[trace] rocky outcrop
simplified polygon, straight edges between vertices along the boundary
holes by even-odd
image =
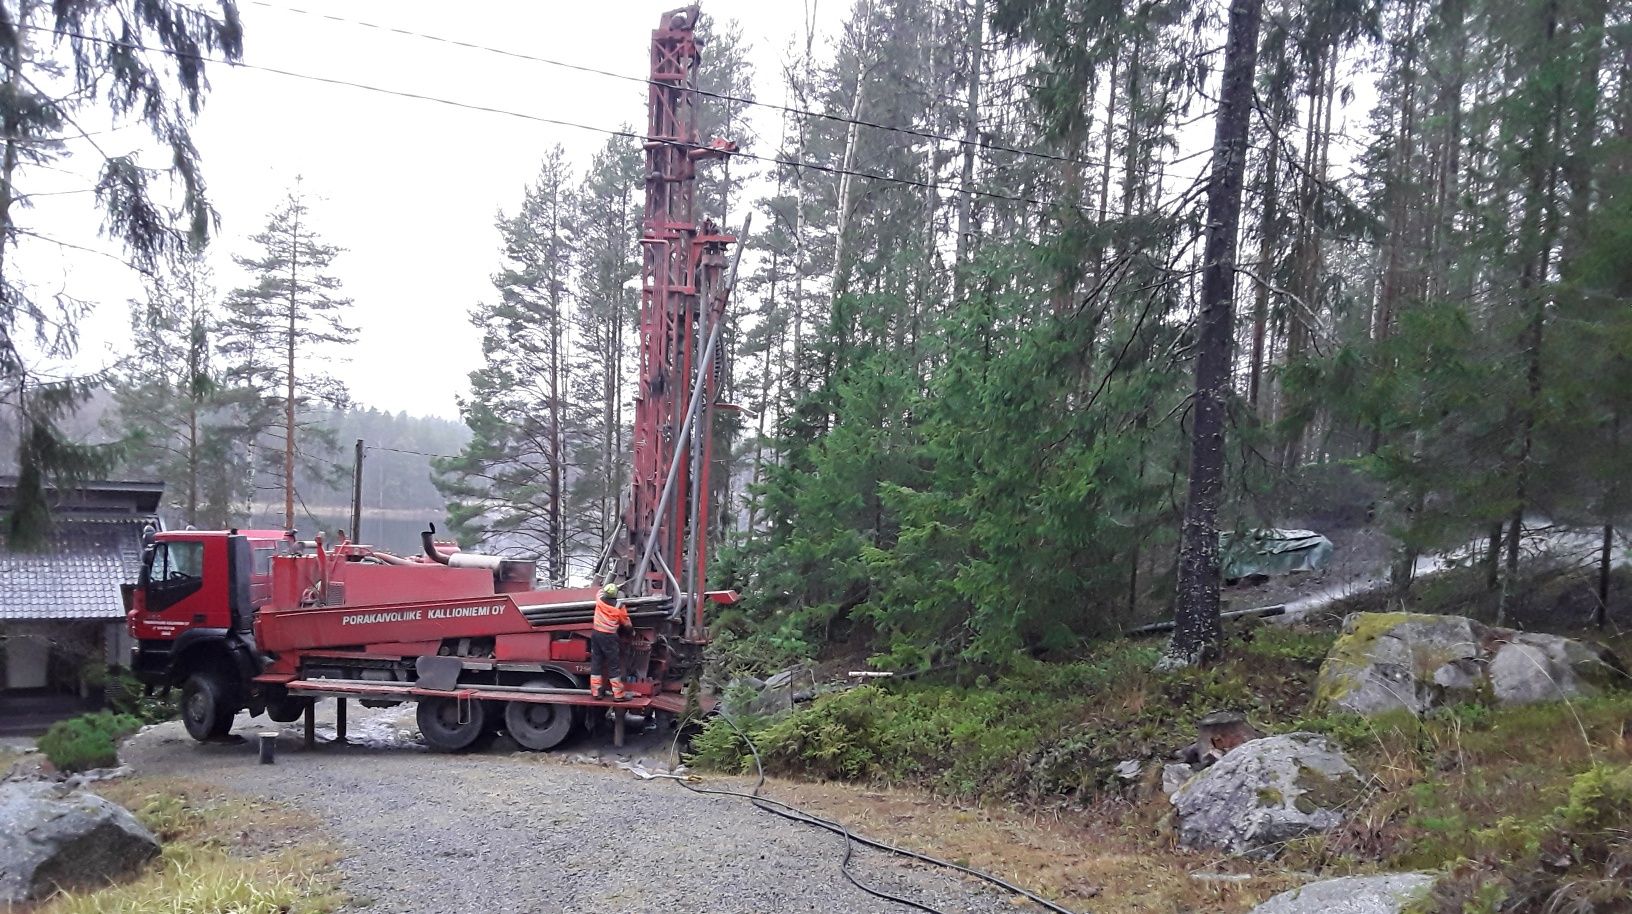
[[[125,875],[160,853],[157,839],[126,810],[93,794],[50,783],[32,782],[0,785],[0,903],[23,902],[45,898],[58,889],[101,885]]]
[[[1317,680],[1314,711],[1339,710],[1369,715],[1403,709],[1416,715],[1435,707],[1468,702],[1514,704],[1594,695],[1627,682],[1624,667],[1615,656],[1600,646],[1562,637],[1488,626],[1466,617],[1402,613],[1355,613],[1346,617],[1342,632],[1322,666]]]
[[[1226,754],[1215,764],[1187,780],[1169,797],[1176,813],[1180,840],[1185,846],[1214,848],[1237,854],[1271,857],[1289,840],[1334,828],[1343,822],[1345,808],[1355,800],[1363,788],[1362,777],[1337,746],[1318,734],[1294,733],[1249,741]]]
[[[1256,907],[1250,914],[1400,914],[1404,907],[1427,890],[1434,878],[1422,873],[1397,873],[1366,876],[1353,876],[1315,882],[1277,895]]]

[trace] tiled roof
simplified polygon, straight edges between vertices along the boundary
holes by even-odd
[[[0,546],[0,620],[37,619],[118,619],[124,615],[120,584],[135,581],[140,567],[141,531],[146,524],[156,523],[151,517],[58,515],[54,521],[49,543],[40,552],[14,553]]]

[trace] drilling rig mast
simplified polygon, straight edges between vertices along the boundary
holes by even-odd
[[[645,147],[645,200],[642,244],[643,262],[631,486],[624,519],[628,538],[621,550],[635,593],[672,595],[685,615],[685,640],[702,638],[702,601],[705,588],[712,425],[718,388],[718,341],[736,265],[726,275],[726,249],[737,240],[697,214],[697,167],[701,161],[728,156],[736,144],[718,138],[703,144],[698,134],[700,51],[695,32],[700,13],[696,5],[665,13],[651,40],[649,118]]]

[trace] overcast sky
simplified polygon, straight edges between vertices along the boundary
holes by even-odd
[[[251,251],[245,239],[260,229],[299,174],[313,201],[315,225],[328,242],[347,248],[333,266],[354,306],[360,337],[348,363],[331,366],[361,405],[457,418],[457,401],[480,358],[478,334],[466,319],[473,304],[494,294],[489,279],[499,263],[495,213],[515,207],[547,148],[560,142],[581,169],[606,135],[250,70],[211,67],[208,104],[194,131],[221,226],[212,258],[223,293],[244,281],[230,255]],[[676,0],[601,0],[569,3],[516,0],[457,5],[419,0],[240,0],[246,33],[244,62],[608,128],[644,124],[645,91],[641,85],[291,12],[308,4],[322,12],[644,77],[651,29]],[[61,289],[96,304],[84,321],[78,369],[107,364],[120,352],[139,278],[113,260],[33,242],[22,247],[24,274],[44,292]],[[706,0],[704,13],[741,22],[755,62],[758,98],[781,101],[778,73],[788,42],[803,30],[806,0]],[[47,201],[28,217],[41,232],[65,242],[99,248],[88,195],[72,193]],[[138,147],[141,132],[129,129],[97,134],[94,141],[110,155]],[[831,36],[844,16],[846,0],[822,0],[815,13],[820,35]],[[88,185],[86,176],[41,175],[34,179],[70,191]],[[761,120],[760,135],[774,135],[775,122]],[[89,175],[96,162],[87,155],[77,167]]]

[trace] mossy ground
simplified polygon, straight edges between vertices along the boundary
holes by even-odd
[[[344,901],[334,866],[340,855],[321,837],[316,819],[276,803],[232,795],[212,787],[179,779],[138,777],[96,784],[93,791],[131,810],[165,844],[162,855],[134,878],[119,885],[63,893],[35,907],[36,914],[324,914],[338,909]]]

